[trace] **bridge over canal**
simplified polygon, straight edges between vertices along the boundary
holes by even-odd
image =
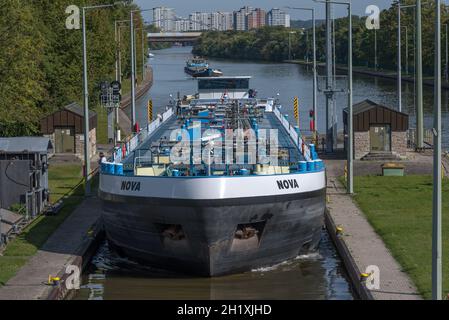
[[[149,42],[154,42],[152,43],[158,42],[189,43],[196,42],[200,37],[201,36],[201,32],[163,32],[159,33],[148,33],[147,37]]]

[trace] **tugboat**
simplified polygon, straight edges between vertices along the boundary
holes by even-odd
[[[281,112],[281,107],[276,98],[255,98],[255,90],[249,88],[250,77],[198,78],[198,93],[176,102],[127,143],[117,148],[113,156],[101,165],[99,195],[103,203],[103,222],[109,245],[120,253],[150,266],[210,277],[242,272],[279,263],[314,250],[318,247],[324,218],[326,191],[325,169],[312,144],[307,144],[300,132]]]

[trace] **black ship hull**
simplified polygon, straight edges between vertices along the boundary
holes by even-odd
[[[100,192],[104,205],[103,221],[107,238],[113,248],[131,258],[159,268],[204,276],[218,276],[233,273],[237,273],[276,264],[314,250],[319,244],[325,209],[325,189],[316,191],[279,196],[213,200],[174,200],[123,196]]]
[[[185,67],[185,72],[193,77],[208,77],[215,76],[215,74],[212,69],[208,68],[201,69]]]

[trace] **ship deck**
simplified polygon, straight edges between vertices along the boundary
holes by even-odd
[[[181,127],[178,117],[175,115],[166,121],[154,132],[147,137],[123,162],[127,166],[133,165],[136,157],[144,159],[145,158],[151,158],[152,156],[151,148],[161,143],[165,143],[169,141],[171,133],[175,130],[179,130]],[[276,117],[274,113],[270,112],[265,112],[263,117],[258,121],[259,129],[268,130],[278,130],[278,145],[280,150],[288,150],[289,154],[289,163],[297,163],[300,161],[306,161],[305,157],[300,153],[294,142],[285,129],[282,124]]]

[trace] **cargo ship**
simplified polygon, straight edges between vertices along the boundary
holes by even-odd
[[[326,188],[325,169],[323,161],[319,159],[314,145],[306,142],[299,129],[290,123],[287,116],[282,114],[282,107],[275,98],[256,98],[256,91],[250,88],[250,77],[198,78],[198,92],[166,107],[166,111],[124,145],[116,148],[113,156],[101,165],[99,195],[103,203],[103,223],[108,242],[117,252],[139,262],[163,269],[210,277],[242,272],[279,263],[316,249],[319,244],[325,208]]]

